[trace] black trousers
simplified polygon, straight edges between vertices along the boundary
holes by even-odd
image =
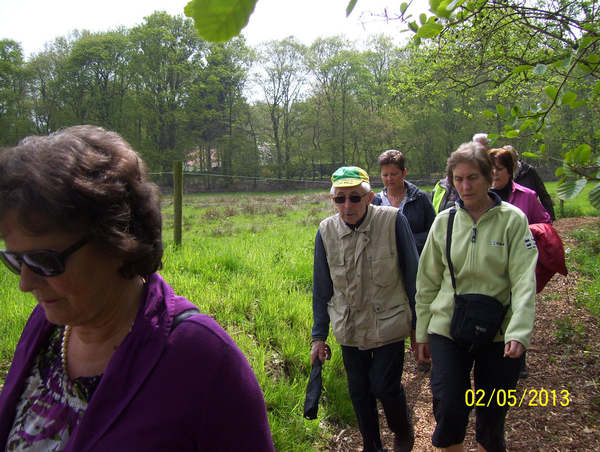
[[[505,418],[509,407],[502,395],[508,395],[507,391],[516,388],[520,370],[520,359],[504,358],[504,342],[496,342],[489,349],[483,350],[474,355],[469,353],[467,348],[460,346],[454,341],[442,335],[429,334],[429,341],[432,360],[431,382],[434,416],[437,424],[431,441],[435,447],[443,448],[462,443],[465,437],[468,420],[473,405],[478,401],[485,406],[476,406],[476,440],[489,452],[505,452],[506,448],[504,433]],[[473,367],[474,389],[471,386],[470,374]],[[468,390],[474,391],[474,399],[466,396]]]
[[[409,422],[409,413],[406,400],[406,395],[401,381],[404,361],[404,340],[383,346],[367,350],[361,350],[356,347],[342,346],[342,353],[348,381],[350,395],[357,418],[364,445],[364,452],[377,452],[383,450],[380,436],[379,419],[377,408],[377,398],[381,401],[390,430],[396,434],[403,435],[407,433]]]

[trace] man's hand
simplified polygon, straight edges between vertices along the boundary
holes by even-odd
[[[416,331],[415,329],[411,329],[410,341],[411,349],[416,361],[419,362],[418,355],[418,345],[416,339]]]
[[[317,358],[321,360],[322,363],[325,363],[325,360],[331,360],[331,351],[329,345],[324,341],[313,341],[312,345],[311,354],[311,367]]]
[[[504,357],[517,358],[518,358],[525,352],[525,348],[522,344],[517,341],[512,340],[514,341],[510,341],[505,344],[505,350]]]

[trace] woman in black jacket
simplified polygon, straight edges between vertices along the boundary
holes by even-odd
[[[407,219],[414,237],[419,255],[424,247],[430,228],[436,215],[429,196],[415,185],[405,180],[407,172],[404,155],[398,150],[388,150],[379,155],[378,162],[382,179],[385,187],[382,192],[375,195],[372,201],[373,205],[393,206],[400,209]]]

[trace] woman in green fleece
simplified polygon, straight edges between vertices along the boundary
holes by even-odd
[[[440,213],[433,223],[420,260],[417,278],[416,312],[417,316],[416,336],[418,359],[432,361],[431,384],[434,414],[437,424],[432,439],[433,445],[449,452],[461,451],[472,405],[466,396],[472,390],[470,375],[474,367],[474,388],[478,397],[484,394],[485,406],[476,406],[476,437],[479,452],[505,452],[504,424],[508,406],[499,395],[512,395],[519,376],[519,357],[528,347],[533,327],[535,304],[535,269],[538,253],[525,216],[518,208],[501,201],[497,195],[489,191],[493,180],[493,165],[486,148],[475,142],[463,143],[450,157],[447,166],[448,179],[459,193],[452,236],[451,256],[456,282],[456,293],[480,293],[494,297],[509,309],[492,346],[474,354],[451,339],[450,328],[454,307],[454,293],[446,256],[446,242],[449,210]]]

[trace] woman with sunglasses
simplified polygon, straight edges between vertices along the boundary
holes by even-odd
[[[31,293],[38,301],[23,332],[0,397],[0,450],[23,451],[273,451],[263,396],[249,364],[230,337],[212,319],[196,312],[192,303],[174,294],[172,288],[156,273],[162,266],[161,214],[157,187],[149,181],[145,164],[120,135],[93,126],[75,126],[44,137],[31,137],[0,153],[0,235],[6,247],[0,255],[7,268],[18,276],[19,290]]]

